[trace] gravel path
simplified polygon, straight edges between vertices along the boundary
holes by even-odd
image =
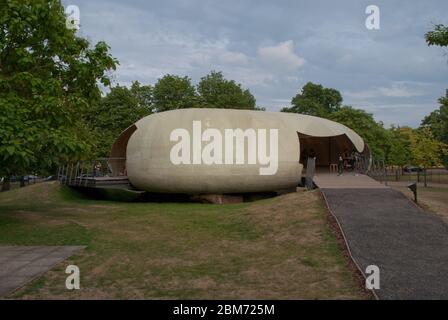
[[[380,299],[448,299],[448,226],[437,217],[426,213],[414,204],[400,192],[389,188],[376,189],[321,189],[326,199],[327,204],[340,223],[353,257],[364,272],[368,265],[377,265],[380,270],[380,289],[375,291]]]

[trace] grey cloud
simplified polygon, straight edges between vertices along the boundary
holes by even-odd
[[[415,1],[362,0],[338,1],[309,0],[295,1],[238,1],[184,0],[164,1],[70,0],[63,3],[79,5],[81,13],[81,34],[94,41],[105,40],[112,48],[112,54],[118,58],[121,64],[114,76],[117,83],[128,84],[135,79],[143,83],[153,83],[165,73],[188,75],[196,82],[211,70],[222,70],[225,75],[248,87],[257,99],[257,104],[276,110],[288,104],[291,99],[308,80],[341,90],[345,103],[368,110],[379,120],[389,123],[418,125],[422,117],[437,107],[437,98],[444,94],[447,84],[448,59],[443,49],[425,45],[424,34],[436,23],[447,23],[448,2],[443,0]],[[381,30],[370,31],[365,28],[365,8],[370,4],[376,4],[381,9]]]

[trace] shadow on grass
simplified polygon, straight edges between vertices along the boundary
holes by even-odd
[[[74,187],[69,188],[67,186],[63,192],[65,199],[70,200],[78,199],[91,200],[101,200],[121,202],[144,202],[167,203],[209,203],[196,195],[182,194],[156,193],[129,189],[111,188],[88,188],[84,187],[80,188]],[[279,194],[275,192],[265,192],[261,193],[251,193],[241,194],[243,202],[251,202],[275,197]]]

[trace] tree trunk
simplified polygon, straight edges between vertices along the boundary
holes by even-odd
[[[7,191],[10,190],[10,177],[8,176],[9,177],[4,177],[4,179],[1,190],[3,193],[3,191]]]

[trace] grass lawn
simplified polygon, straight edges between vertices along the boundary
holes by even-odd
[[[425,188],[422,184],[419,184],[417,190],[418,204],[426,211],[435,214],[439,216],[448,224],[448,185],[444,184],[432,184]],[[413,199],[413,195],[411,191],[404,185],[400,183],[389,183],[390,186],[394,188],[403,192],[407,196]]]
[[[251,203],[224,205],[213,205],[189,203],[130,203],[90,200],[53,181],[29,186],[0,194],[0,245],[87,245],[86,249],[11,295],[10,298],[72,298],[99,299],[106,298],[129,299],[303,299],[321,299],[366,298],[350,271],[333,234],[330,230],[318,191],[294,193]],[[72,291],[65,289],[65,267],[69,264],[78,265],[81,273],[81,289]]]

